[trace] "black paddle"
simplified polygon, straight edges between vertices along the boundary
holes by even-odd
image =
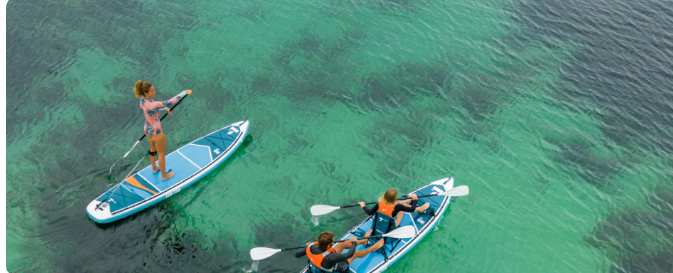
[[[311,212],[313,216],[317,216],[327,214],[334,211],[343,208],[361,206],[359,205],[336,206],[322,205],[315,205],[311,207]],[[442,193],[430,194],[431,195],[416,196],[419,198],[435,196],[463,196],[469,194],[469,187],[462,185],[464,186],[459,186],[448,190]],[[366,203],[366,205],[375,204],[378,202],[369,202],[371,203]],[[405,200],[410,198],[400,198],[396,200]]]
[[[279,252],[289,250],[304,248],[306,248],[306,245],[302,246],[290,248],[280,249],[275,249],[263,247],[259,247],[251,249],[250,253],[252,260],[256,261],[264,259],[269,257]],[[409,238],[415,236],[416,232],[413,226],[404,226],[396,229],[386,234],[367,237],[361,238],[362,239],[374,238],[379,237],[404,238]],[[334,242],[344,242],[349,240],[340,240]]]

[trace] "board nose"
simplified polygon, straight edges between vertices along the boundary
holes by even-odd
[[[238,125],[239,127],[242,131],[246,131],[249,125],[249,121],[247,120],[239,122],[240,124]]]

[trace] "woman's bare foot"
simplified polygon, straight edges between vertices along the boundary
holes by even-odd
[[[162,180],[166,180],[171,178],[175,175],[174,174],[173,172],[171,172],[167,173],[164,177],[164,175],[162,175]]]
[[[429,203],[426,203],[420,207],[417,207],[415,211],[418,212],[423,213],[428,209],[430,205]]]
[[[155,173],[160,170],[160,168],[154,165],[152,165],[152,173]]]

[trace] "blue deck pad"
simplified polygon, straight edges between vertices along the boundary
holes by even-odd
[[[212,162],[211,152],[209,146],[203,146],[199,145],[189,144],[178,150],[180,153],[193,162],[201,168],[203,168],[211,162]]]
[[[212,158],[214,159],[224,152],[229,146],[233,143],[240,133],[240,130],[238,126],[230,126],[217,131],[192,143],[193,144],[210,147],[210,150],[212,154]]]
[[[136,174],[133,175],[133,178],[135,178],[137,182],[138,182],[144,187],[156,193],[160,192],[160,190],[158,189],[153,185],[136,173]]]
[[[195,165],[180,154],[180,153],[175,152],[166,156],[166,169],[173,169],[174,175],[172,178],[165,180],[161,180],[161,171],[153,174],[150,166],[137,173],[161,191],[163,191],[180,182],[200,170]]]

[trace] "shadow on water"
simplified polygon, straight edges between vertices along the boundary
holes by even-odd
[[[68,224],[60,227],[58,234],[49,235],[52,244],[59,238],[73,240],[74,246],[67,245],[61,250],[67,250],[68,254],[53,261],[56,266],[62,270],[69,272],[104,272],[109,270],[124,272],[147,272],[159,270],[196,270],[202,272],[210,272],[222,270],[233,271],[244,265],[238,261],[243,259],[236,240],[231,234],[226,234],[219,238],[207,238],[202,234],[193,230],[183,230],[173,227],[172,223],[178,218],[183,216],[181,206],[170,200],[166,200],[137,214],[113,223],[101,225],[92,223],[87,226],[78,221],[69,221]],[[124,257],[123,263],[118,259]]]
[[[423,97],[431,97],[440,98],[447,95],[452,86],[452,72],[447,66],[436,63],[421,63],[412,61],[408,61],[399,65],[387,73],[374,73],[367,76],[363,81],[363,89],[360,96],[357,99],[357,103],[367,108],[386,107],[402,107],[406,106],[414,100]]]
[[[322,13],[331,16],[337,16],[341,14],[346,10],[361,9],[368,9],[373,12],[389,16],[394,16],[398,17],[411,18],[430,5],[427,1],[421,0],[376,0],[374,1],[329,1],[325,3],[323,8]]]
[[[522,29],[509,41],[515,45],[540,45],[551,48],[557,47],[558,41],[571,42],[581,46],[580,50],[560,68],[561,75],[552,90],[556,105],[572,111],[583,112],[599,120],[599,127],[603,135],[627,151],[625,155],[606,157],[596,155],[592,150],[595,145],[579,137],[567,139],[545,138],[562,149],[556,159],[577,172],[585,181],[605,190],[612,177],[635,163],[642,162],[646,157],[645,151],[673,153],[673,143],[670,139],[673,128],[673,73],[671,69],[673,62],[673,32],[670,27],[673,23],[673,6],[667,1],[648,0],[644,1],[559,1],[545,0],[540,1],[522,1],[510,10],[513,19]],[[647,209],[632,207],[611,213],[595,227],[592,233],[584,238],[585,242],[602,251],[609,261],[604,270],[612,272],[670,272],[673,268],[673,233],[673,189],[668,181],[661,181],[646,201]]]
[[[350,64],[346,59],[351,50],[359,45],[364,37],[364,32],[354,29],[347,30],[336,39],[332,40],[315,34],[309,30],[303,29],[297,33],[297,39],[288,41],[282,45],[278,45],[278,50],[273,53],[268,68],[260,69],[260,73],[253,77],[249,86],[250,91],[266,95],[282,95],[297,103],[306,102],[310,100],[317,100],[338,98],[348,93],[344,83],[349,82],[349,69]]]
[[[369,136],[369,144],[365,148],[365,153],[371,157],[376,158],[378,163],[376,173],[381,177],[388,180],[397,178],[401,174],[413,177],[414,173],[408,173],[412,169],[407,166],[415,154],[423,151],[426,146],[430,146],[437,137],[432,128],[433,123],[428,113],[421,111],[413,111],[407,116],[392,115],[385,117],[376,119],[373,125],[367,128],[364,134]]]
[[[594,150],[597,144],[589,140],[582,136],[572,136],[568,139],[561,140],[561,139],[550,137],[544,137],[544,140],[559,147],[561,151],[552,157],[556,163],[563,165],[572,170],[584,180],[602,190],[610,189],[611,177],[623,169],[633,165],[633,158],[619,158],[606,155],[602,156],[598,155]]]
[[[673,120],[673,107],[670,103],[673,99],[673,75],[670,68],[673,63],[673,44],[668,42],[673,35],[669,27],[673,21],[673,7],[654,0],[647,1],[593,2],[573,1],[526,1],[512,10],[513,18],[523,29],[511,40],[523,43],[540,43],[554,47],[553,41],[569,41],[582,45],[582,49],[560,69],[562,73],[555,88],[553,96],[562,102],[558,106],[569,104],[600,119],[600,128],[603,134],[620,145],[648,149],[662,149],[670,153],[673,149],[672,141],[650,141],[669,139]]]
[[[658,188],[650,193],[645,209],[632,207],[611,213],[593,229],[592,233],[585,236],[583,241],[600,250],[608,259],[609,272],[670,272],[673,268],[673,239],[673,209],[670,204],[673,204],[673,188],[668,181],[663,181]]]

